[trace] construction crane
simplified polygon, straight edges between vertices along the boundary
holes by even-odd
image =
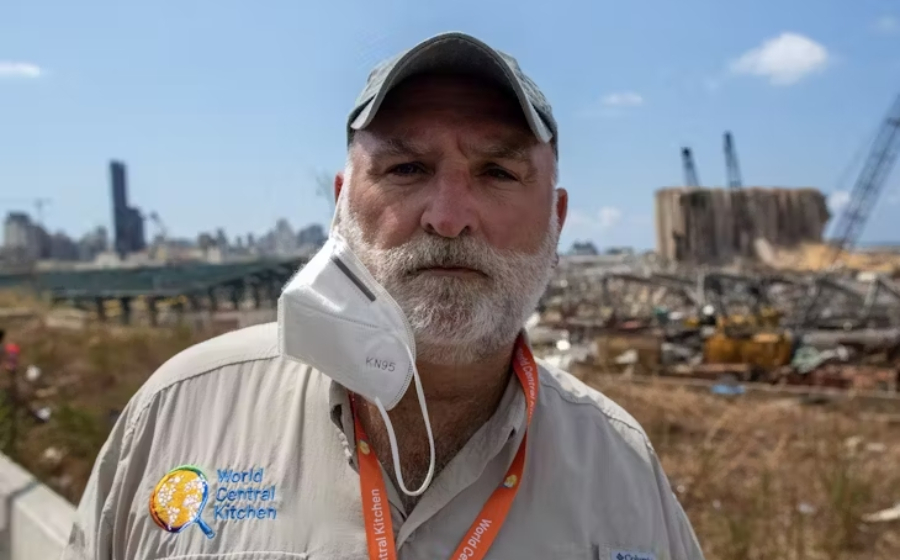
[[[850,250],[854,248],[889,175],[900,151],[900,94],[898,94],[879,129],[867,159],[851,192],[849,201],[845,207],[836,224],[831,264],[835,264],[843,250]]]
[[[167,229],[156,211],[151,211],[148,217],[156,225],[158,232],[158,236],[164,243],[167,239]]]
[[[700,185],[692,153],[690,147],[682,147],[682,160],[686,186],[697,187]]]
[[[30,203],[34,205],[36,212],[35,216],[37,224],[43,227],[44,223],[43,216],[43,211],[44,207],[52,202],[51,198],[38,197],[33,199],[21,198],[6,198],[0,199],[0,202],[8,204],[14,204],[16,205],[26,203]]]
[[[726,131],[724,135],[724,148],[726,163],[727,184],[731,188],[742,188],[742,180],[740,170],[731,132]]]
[[[43,227],[44,225],[43,211],[44,207],[52,202],[50,198],[35,198],[34,202],[36,210],[37,223]]]

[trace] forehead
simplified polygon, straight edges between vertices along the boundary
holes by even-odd
[[[384,134],[426,135],[451,125],[462,125],[475,132],[503,137],[520,144],[532,145],[539,142],[531,131],[516,97],[512,92],[476,76],[445,74],[428,74],[413,77],[396,86],[385,99],[374,120],[366,130],[377,136]]]

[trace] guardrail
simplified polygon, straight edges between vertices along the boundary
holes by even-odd
[[[52,560],[59,558],[67,542],[75,514],[74,506],[42,483],[24,469],[0,453],[0,560]]]

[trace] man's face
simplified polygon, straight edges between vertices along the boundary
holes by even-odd
[[[385,101],[372,124],[356,134],[345,176],[336,179],[336,190],[348,189],[339,199],[337,229],[377,279],[399,303],[414,330],[419,360],[442,365],[462,365],[474,362],[501,349],[514,339],[545,289],[555,262],[558,236],[566,211],[566,193],[554,190],[555,160],[551,146],[537,143],[515,99],[490,86],[468,78],[444,76],[415,77],[394,90]]]

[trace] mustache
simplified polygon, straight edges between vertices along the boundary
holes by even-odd
[[[494,276],[497,260],[502,257],[499,252],[483,241],[470,237],[451,239],[442,238],[425,235],[416,238],[400,246],[388,250],[391,259],[401,273],[411,275],[423,269],[432,268],[465,268],[477,271],[487,276]]]

